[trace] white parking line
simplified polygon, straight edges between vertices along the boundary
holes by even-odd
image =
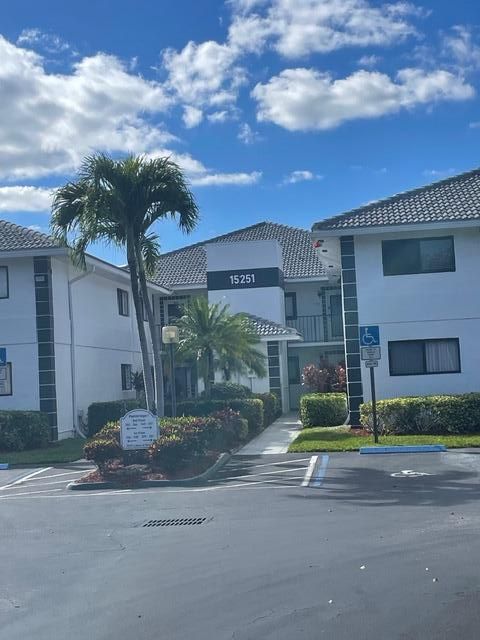
[[[253,468],[257,468],[269,466],[274,466],[283,465],[302,462],[310,460],[310,457],[306,458],[300,459],[297,458],[289,460],[277,462],[273,462],[262,464],[256,464],[251,467]]]
[[[310,458],[310,462],[306,471],[304,479],[301,486],[304,487],[309,486],[310,481],[318,459],[318,456],[315,455]]]
[[[25,482],[29,479],[46,471],[48,471],[53,468],[51,467],[47,467],[35,471],[24,476],[8,484],[1,487],[0,486],[0,490],[8,489],[9,488],[15,485],[21,484]]]
[[[302,467],[293,468],[289,469],[284,469],[273,471],[240,475],[224,477],[219,478],[210,480],[209,482],[215,482],[229,480],[236,480],[244,478],[252,478],[260,476],[278,474],[285,473],[289,473],[295,471],[300,471],[304,469],[303,465]]]
[[[0,500],[4,500],[16,498],[18,496],[25,496],[43,493],[60,491],[64,490],[60,488],[58,489],[53,489],[37,491],[27,492],[22,492],[12,495],[8,495],[0,496]]]
[[[95,468],[93,467],[89,468],[88,468],[80,470],[61,473],[46,476],[42,476],[41,480],[46,479],[48,479],[58,477],[69,475],[77,474],[81,474],[85,473],[91,469]]]

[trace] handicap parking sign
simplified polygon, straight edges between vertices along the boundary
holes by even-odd
[[[360,340],[361,347],[380,346],[379,329],[379,325],[371,325],[369,326],[360,326],[359,330]]]

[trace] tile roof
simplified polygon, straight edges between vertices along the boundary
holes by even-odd
[[[10,251],[32,249],[56,248],[59,246],[53,238],[45,234],[4,220],[0,220],[0,251]]]
[[[246,313],[245,315],[247,316],[256,334],[261,337],[270,337],[291,336],[292,339],[301,339],[301,336],[296,329],[284,326],[273,321],[262,318],[258,316]]]
[[[480,168],[415,189],[395,195],[320,221],[313,225],[313,231],[351,229],[369,227],[453,221],[480,220]]]
[[[206,285],[206,253],[203,247],[206,243],[221,242],[232,242],[276,239],[282,247],[285,278],[320,277],[327,275],[324,266],[313,248],[312,241],[309,231],[302,229],[272,222],[262,222],[251,226],[241,229],[167,253],[163,254],[158,261],[153,281],[158,284],[169,287],[177,285]]]

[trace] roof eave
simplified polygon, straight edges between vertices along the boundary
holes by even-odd
[[[411,231],[421,231],[425,229],[446,229],[476,227],[480,226],[480,219],[471,219],[469,220],[431,221],[427,222],[370,226],[354,226],[342,228],[331,229],[318,227],[313,224],[312,231],[312,235],[316,238],[374,234],[398,232]]]
[[[51,248],[41,248],[19,249],[0,251],[0,258],[12,258],[35,257],[67,255],[68,251],[65,247],[53,247]]]

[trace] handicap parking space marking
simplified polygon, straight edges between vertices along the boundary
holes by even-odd
[[[0,491],[8,489],[12,487],[17,486],[26,482],[31,478],[32,478],[52,469],[52,467],[46,467],[44,468],[38,469],[23,476],[22,476],[14,481],[0,487]]]
[[[418,477],[430,476],[434,475],[430,473],[411,470],[403,470],[399,472],[390,473],[391,477],[400,478],[411,478]]]

